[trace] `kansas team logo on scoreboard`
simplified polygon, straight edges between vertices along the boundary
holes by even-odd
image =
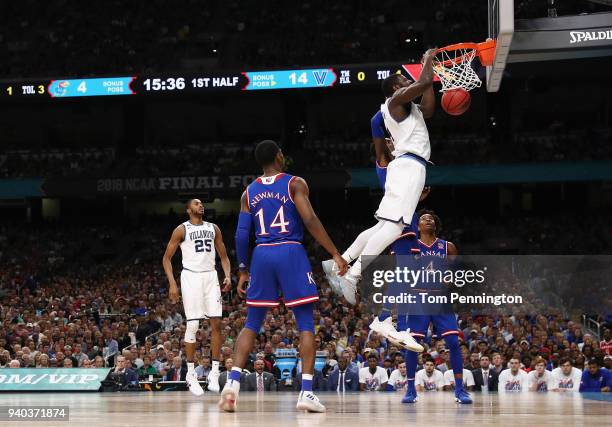
[[[334,85],[337,79],[337,76],[333,69],[329,68],[323,69],[313,69],[291,70],[246,72],[242,74],[249,80],[243,90],[258,90],[281,89],[294,89],[324,87],[330,87]]]
[[[51,81],[48,87],[48,92],[51,97],[73,97],[96,96],[121,95],[133,95],[134,93],[130,87],[131,82],[134,80],[134,77],[112,77],[108,78],[101,78],[79,79]]]

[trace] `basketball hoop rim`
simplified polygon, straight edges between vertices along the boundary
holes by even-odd
[[[475,50],[478,56],[480,61],[483,66],[492,66],[495,54],[496,43],[496,39],[488,39],[485,41],[480,43],[470,42],[465,42],[449,45],[438,49],[436,53],[445,52],[450,52],[464,49],[469,51],[452,59],[448,59],[444,61],[434,61],[440,66],[447,67],[464,62],[464,57],[466,56]]]

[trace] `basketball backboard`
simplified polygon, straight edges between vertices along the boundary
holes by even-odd
[[[501,82],[506,65],[514,33],[514,0],[488,0],[488,37],[497,40],[494,63],[490,66],[486,67],[486,83],[488,92],[496,92],[500,89]]]

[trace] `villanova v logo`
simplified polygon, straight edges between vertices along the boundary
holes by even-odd
[[[325,70],[316,70],[318,71],[313,71],[313,74],[315,78],[317,85],[320,86],[324,85],[326,77],[329,71]]]

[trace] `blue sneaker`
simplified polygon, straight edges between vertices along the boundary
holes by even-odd
[[[416,390],[412,388],[413,389],[409,388],[406,392],[406,393],[402,400],[402,403],[416,403],[418,400],[418,398]]]
[[[468,392],[463,389],[459,389],[455,391],[455,400],[457,403],[464,404],[472,404],[473,402]]]

